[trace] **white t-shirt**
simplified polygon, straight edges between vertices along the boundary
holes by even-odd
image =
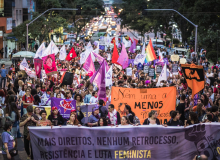
[[[207,73],[207,77],[214,77],[213,73]]]
[[[90,99],[90,103],[97,103],[98,101],[98,96],[96,99],[93,95]]]

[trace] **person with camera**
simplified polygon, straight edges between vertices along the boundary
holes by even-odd
[[[39,119],[38,116],[33,113],[33,106],[31,105],[30,104],[27,108],[27,114],[25,114],[21,117],[20,122],[20,127],[24,126],[24,133],[23,131],[24,139],[24,144],[25,150],[28,156],[28,159],[33,159],[33,155],[32,150],[31,148],[31,154],[30,151],[30,147],[29,149],[30,143],[30,138],[29,131],[28,127],[31,126],[36,126],[37,123]]]
[[[2,149],[2,153],[4,160],[14,160],[14,157],[12,157],[16,155],[10,152],[14,151],[13,150],[15,146],[15,142],[14,138],[11,133],[10,130],[11,132],[12,127],[12,123],[11,121],[7,121],[5,124],[3,130],[4,128],[4,130],[1,136],[2,141],[3,145]]]

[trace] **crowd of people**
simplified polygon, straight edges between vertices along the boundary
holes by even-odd
[[[163,58],[167,58],[169,62],[167,66],[170,75],[166,81],[161,81],[159,86],[156,85],[160,74],[156,74],[152,77],[142,71],[139,71],[135,65],[130,64],[129,66],[132,67],[132,76],[127,76],[126,71],[115,66],[113,68],[112,85],[106,88],[107,101],[98,98],[98,88],[94,84],[90,83],[88,74],[82,68],[80,64],[80,54],[85,50],[86,43],[73,44],[73,46],[78,56],[69,62],[59,60],[59,54],[56,55],[56,63],[59,73],[57,76],[48,76],[47,79],[32,79],[29,77],[21,74],[19,66],[22,61],[18,61],[14,67],[13,63],[9,68],[5,68],[5,64],[1,64],[0,76],[1,81],[0,98],[0,115],[2,122],[4,119],[4,131],[1,136],[4,144],[3,149],[3,153],[4,159],[12,159],[10,151],[17,147],[17,138],[24,137],[24,147],[29,159],[33,159],[33,155],[30,149],[30,138],[28,128],[30,126],[53,126],[72,125],[93,127],[104,126],[108,126],[141,125],[139,120],[129,105],[125,105],[125,110],[126,116],[121,117],[119,113],[111,102],[111,86],[131,88],[153,88],[160,87],[175,86],[177,91],[176,100],[177,104],[176,109],[170,112],[170,119],[167,124],[160,124],[160,122],[157,111],[153,110],[149,113],[148,118],[144,120],[143,125],[155,125],[174,126],[187,126],[201,123],[220,122],[220,95],[219,91],[220,87],[220,65],[217,61],[211,67],[206,58],[206,52],[203,50],[195,56],[191,56],[191,61],[186,63],[194,63],[199,65],[203,65],[206,77],[210,82],[205,84],[205,88],[192,97],[192,91],[187,85],[185,78],[181,71],[181,67],[179,62],[172,62],[170,55],[165,48],[160,50],[163,54]],[[62,117],[56,106],[51,106],[51,114],[47,116],[47,112],[38,106],[49,105],[47,101],[50,97],[62,98],[65,99],[76,100],[76,108],[72,109],[68,119]],[[98,104],[92,108],[92,112],[86,124],[82,121],[84,117],[80,107],[86,104]],[[68,71],[74,74],[72,85],[64,85],[60,82],[63,71]],[[100,50],[99,54],[106,59],[109,67],[112,65],[111,60],[108,60],[112,53],[112,49],[109,48],[105,51]],[[172,74],[172,64],[179,64],[179,71],[177,76]],[[134,59],[140,51],[131,54],[128,50],[129,59]],[[34,64],[28,61],[29,67],[34,69]],[[24,127],[23,134],[20,134],[20,127]],[[122,50],[118,47],[118,53]],[[155,48],[156,54],[159,48]],[[155,67],[152,62],[151,68]],[[108,101],[109,105],[104,107]],[[94,50],[97,47],[93,45]]]

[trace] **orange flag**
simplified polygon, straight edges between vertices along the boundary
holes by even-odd
[[[73,47],[72,48],[66,58],[67,61],[71,61],[73,58],[77,57],[76,53]]]
[[[118,64],[118,62],[117,61],[119,57],[116,45],[114,42],[114,47],[112,57],[112,63],[114,63]],[[120,65],[120,64],[119,63],[119,65]]]
[[[199,66],[194,64],[183,64],[181,65],[183,73],[189,87],[190,88],[192,89],[192,97],[194,97],[194,95],[200,91],[205,87],[204,74],[203,66]]]

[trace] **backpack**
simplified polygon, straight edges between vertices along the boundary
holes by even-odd
[[[140,124],[140,121],[138,117],[137,116],[133,116],[133,124]],[[128,117],[133,114],[130,113],[126,116]]]

